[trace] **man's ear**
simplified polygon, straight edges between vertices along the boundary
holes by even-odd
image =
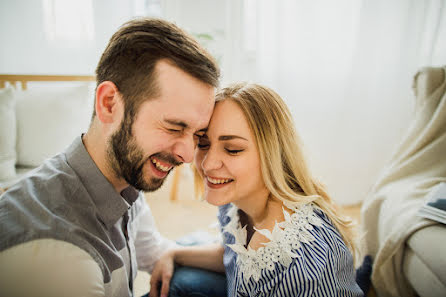
[[[121,96],[116,86],[113,82],[109,81],[104,81],[97,86],[96,93],[96,99],[95,104],[96,114],[101,123],[112,123],[117,120],[120,116],[118,111],[120,106],[122,105]]]

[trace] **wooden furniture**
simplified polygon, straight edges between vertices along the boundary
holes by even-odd
[[[20,83],[22,90],[27,90],[27,82],[61,82],[84,81],[95,81],[95,76],[89,76],[85,75],[81,76],[77,75],[18,75],[0,74],[0,89],[5,88],[7,83],[15,87],[17,83]]]
[[[174,167],[172,184],[170,192],[170,200],[173,201],[177,201],[178,199],[178,192],[179,188],[180,178],[182,174],[183,167],[182,165],[175,168]]]

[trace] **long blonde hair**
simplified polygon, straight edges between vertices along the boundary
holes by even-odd
[[[295,129],[291,114],[285,103],[277,93],[266,87],[257,84],[243,83],[236,83],[222,89],[216,94],[216,101],[231,100],[238,104],[245,116],[254,134],[260,157],[262,175],[265,184],[272,196],[284,201],[298,202],[303,204],[311,202],[315,204],[329,217],[340,233],[355,259],[356,251],[356,245],[354,239],[353,223],[350,219],[342,217],[336,206],[323,187],[311,174],[307,166],[302,149],[302,143]],[[196,184],[196,191],[200,186]]]

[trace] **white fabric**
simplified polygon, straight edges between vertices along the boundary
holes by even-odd
[[[446,68],[426,68],[415,76],[414,85],[416,97],[416,105],[412,123],[405,137],[388,165],[382,173],[369,195],[364,201],[361,211],[362,226],[365,232],[366,254],[370,254],[374,259],[372,278],[372,282],[379,296],[414,296],[415,292],[407,282],[403,275],[403,259],[406,241],[415,231],[433,224],[436,222],[420,218],[416,214],[426,197],[436,185],[446,180]]]
[[[16,96],[17,100],[16,104],[17,126],[17,164],[24,166],[38,166],[46,159],[55,155],[67,147],[72,141],[77,136],[88,129],[89,124],[92,112],[92,107],[94,99],[91,84],[87,83],[81,83],[75,86],[71,83],[67,85],[63,83],[57,84],[53,83],[48,85],[43,84],[31,86],[28,90],[22,91],[17,91]]]
[[[14,178],[16,175],[15,167],[16,159],[16,133],[17,135],[16,126],[15,103],[12,88],[9,87],[0,91],[0,180],[6,180]]]
[[[161,256],[162,254],[176,246],[175,242],[161,236],[157,228],[150,209],[146,203],[144,203],[142,211],[136,219],[135,217],[135,228],[132,230],[137,230],[136,239],[134,243],[135,247],[137,264],[138,264],[138,269],[151,273],[155,264]]]

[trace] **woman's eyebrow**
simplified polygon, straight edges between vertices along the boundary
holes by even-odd
[[[223,141],[235,139],[241,139],[247,141],[249,141],[245,138],[240,136],[234,135],[222,135],[220,136],[219,136],[218,140]]]

